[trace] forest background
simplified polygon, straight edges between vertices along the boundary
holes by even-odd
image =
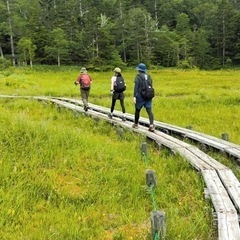
[[[215,69],[238,66],[240,62],[240,0],[101,0],[30,0],[0,0],[0,66],[13,65],[41,64],[62,65],[84,65],[90,69],[97,70],[108,70],[115,66],[134,66],[140,62],[144,62],[148,65],[170,67]]]

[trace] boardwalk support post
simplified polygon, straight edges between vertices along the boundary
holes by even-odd
[[[151,170],[146,170],[146,183],[148,187],[155,187],[156,185],[156,175],[155,171]]]
[[[146,156],[147,154],[147,143],[146,142],[142,142],[140,146],[140,147],[142,154]]]
[[[166,223],[165,212],[161,211],[152,211],[151,214],[151,221],[152,235],[152,239],[155,240],[156,238],[157,235],[159,237],[156,239],[164,239],[164,238],[166,234]]]
[[[227,133],[223,133],[222,135],[222,139],[226,141],[229,141],[229,138]]]
[[[117,130],[117,132],[120,138],[122,139],[124,135],[123,128],[119,127]]]
[[[79,118],[79,113],[78,112],[74,110],[73,113],[74,118]]]

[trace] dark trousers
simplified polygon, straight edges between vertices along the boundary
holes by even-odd
[[[148,113],[150,125],[153,125],[154,118],[151,108],[146,108],[147,113]],[[140,117],[140,113],[141,109],[139,109],[135,108],[135,124],[139,124],[138,123]]]
[[[121,109],[122,107],[122,112],[125,113],[124,98],[124,97],[123,93],[114,93],[112,97],[111,112],[111,114],[114,110],[117,99],[118,100],[120,101]]]

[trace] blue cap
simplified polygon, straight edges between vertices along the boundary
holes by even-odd
[[[147,71],[146,65],[144,63],[140,63],[136,68],[136,70],[141,71],[146,73]]]

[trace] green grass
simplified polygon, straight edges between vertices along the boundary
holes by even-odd
[[[47,106],[36,101],[24,100],[1,100],[0,135],[1,142],[0,149],[1,153],[0,162],[1,169],[0,178],[0,197],[1,201],[0,234],[1,239],[150,239],[150,213],[153,209],[149,191],[145,183],[145,171],[147,167],[156,170],[158,184],[154,194],[158,208],[166,212],[167,218],[167,239],[211,239],[212,234],[210,205],[204,199],[202,191],[204,184],[200,176],[185,162],[179,157],[171,156],[166,150],[158,151],[149,144],[147,165],[140,155],[139,145],[145,138],[124,130],[124,138],[120,139],[115,128],[102,121],[96,121],[81,115],[76,118],[71,111],[64,110],[60,112],[52,105]],[[188,228],[191,221],[192,227]]]
[[[11,99],[0,99],[0,213],[0,239],[94,239],[106,240],[115,239],[150,239],[150,213],[153,209],[150,193],[145,182],[145,169],[156,170],[157,186],[154,192],[157,208],[165,212],[167,217],[167,240],[216,239],[216,229],[212,222],[211,203],[206,200],[203,193],[204,185],[202,177],[186,162],[179,156],[172,155],[165,149],[158,150],[149,142],[147,163],[141,156],[139,146],[142,141],[146,141],[145,137],[125,130],[123,139],[119,138],[116,128],[101,120],[97,121],[80,114],[76,117],[73,112],[63,109],[59,112],[57,108],[52,105],[31,100]],[[197,71],[155,70],[151,72],[153,77],[157,94],[154,100],[154,119],[185,127],[191,125],[193,129],[221,137],[222,132],[228,132],[231,141],[239,143],[239,124],[237,120],[239,113],[239,93],[238,71],[227,72],[221,71],[213,72]],[[0,94],[37,96],[47,95],[79,98],[79,90],[73,83],[78,73],[78,68],[73,67],[59,70],[48,68],[31,70],[22,68],[8,70],[0,73]],[[94,82],[91,91],[90,102],[110,107],[110,78],[113,72],[91,73]],[[132,95],[133,81],[136,72],[124,69],[123,74],[127,82],[126,101],[127,112],[133,113]],[[115,109],[120,109],[119,103]],[[147,116],[143,110],[142,116]]]
[[[240,139],[238,117],[240,113],[239,105],[240,101],[239,93],[240,89],[239,77],[240,71],[200,71],[198,70],[188,71],[169,69],[157,70],[149,71],[153,78],[156,91],[156,96],[153,103],[153,110],[155,119],[164,122],[177,125],[182,127],[191,126],[194,130],[206,133],[220,138],[222,133],[228,133],[230,141],[240,144]],[[79,88],[73,84],[79,73],[79,68],[75,67],[67,68],[39,68],[33,70],[24,68],[12,69],[0,73],[0,94],[25,95],[31,95],[36,96],[40,95],[51,96],[59,96],[79,98]],[[90,72],[93,79],[93,83],[90,96],[90,102],[109,107],[111,102],[110,95],[110,79],[113,72]],[[123,75],[127,84],[126,97],[125,101],[126,105],[126,111],[130,113],[134,113],[134,107],[132,98],[134,79],[136,71],[127,69],[123,69]],[[116,103],[116,109],[120,111],[120,104]],[[148,116],[144,110],[141,113],[144,117]]]

